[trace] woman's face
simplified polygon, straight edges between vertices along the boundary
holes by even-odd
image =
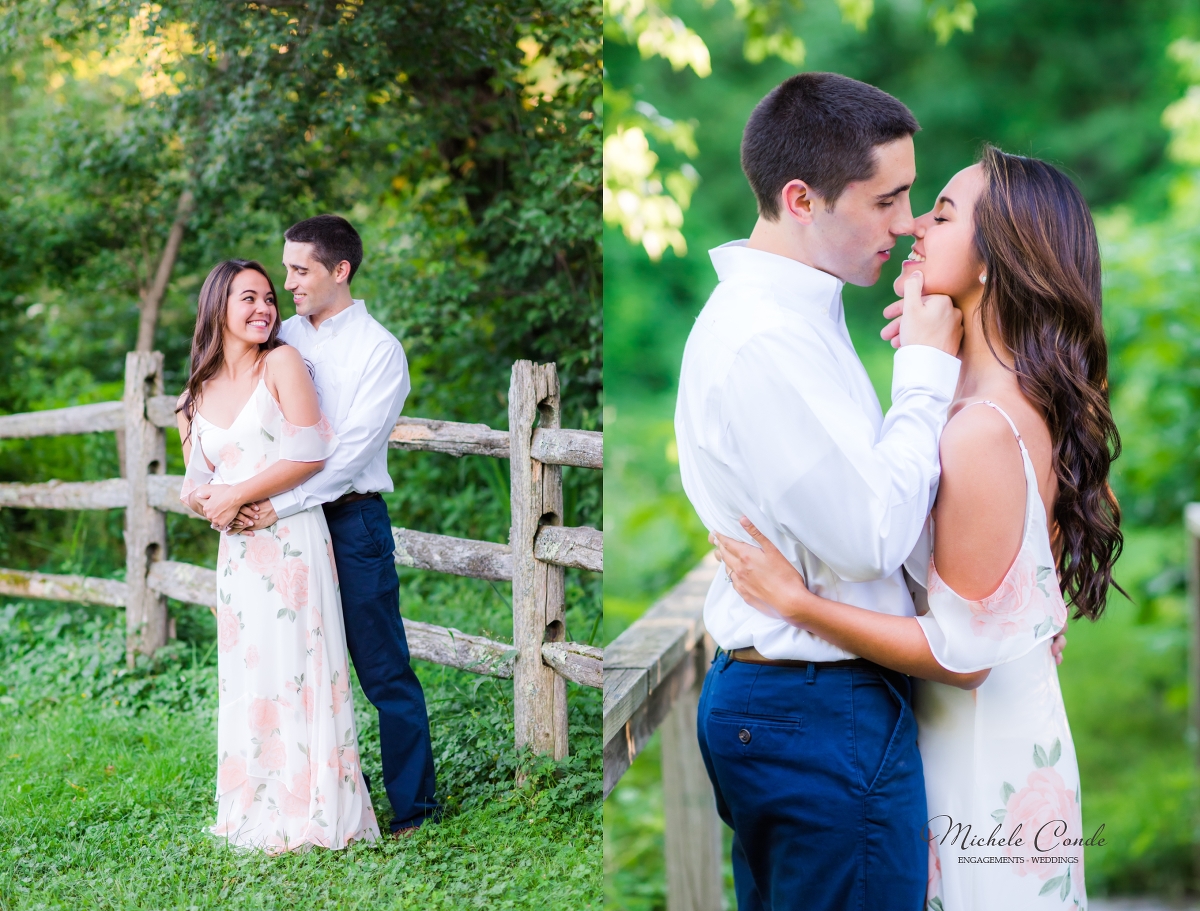
[[[912,252],[902,265],[902,270],[893,287],[898,296],[903,296],[904,280],[914,271],[921,271],[924,277],[923,294],[946,294],[958,302],[983,289],[979,278],[985,270],[975,248],[973,214],[976,202],[986,186],[981,165],[976,164],[957,173],[941,192],[933,209],[915,220]]]
[[[253,269],[245,269],[234,278],[227,303],[226,330],[232,337],[252,345],[265,343],[277,319],[276,301],[266,277]]]

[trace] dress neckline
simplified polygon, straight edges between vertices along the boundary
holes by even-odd
[[[935,577],[946,590],[962,601],[984,603],[1001,591],[1020,562],[1021,555],[1028,545],[1030,525],[1033,515],[1031,504],[1031,497],[1036,496],[1040,505],[1042,503],[1036,475],[1029,455],[1023,440],[1012,419],[1001,407],[989,400],[979,400],[963,407],[960,411],[977,404],[984,404],[989,406],[1003,417],[1010,426],[1019,445],[1026,483],[1025,511],[1023,520],[1021,543],[1011,564],[994,591],[980,599],[969,599],[962,596],[947,584],[937,571],[934,556],[934,547],[930,548],[930,582]],[[936,538],[936,523],[931,518],[931,525]]]
[[[251,403],[256,399],[258,393],[259,387],[265,383],[265,375],[258,382],[250,395],[235,417],[229,427],[222,427],[204,416],[197,408],[196,414],[209,425],[219,430],[226,432],[231,431],[239,422]]]

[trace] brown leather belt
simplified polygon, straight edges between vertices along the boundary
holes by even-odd
[[[377,492],[361,493],[351,491],[334,500],[324,505],[327,507],[334,507],[346,505],[351,503],[374,498],[381,498],[381,494]]]
[[[811,663],[819,668],[849,667],[878,668],[877,664],[866,659],[860,658],[821,662],[810,662],[806,660],[792,659],[770,659],[763,656],[753,647],[732,649],[728,651],[731,660],[751,664],[802,669],[807,669]]]

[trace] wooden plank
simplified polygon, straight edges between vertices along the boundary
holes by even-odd
[[[512,578],[512,554],[508,545],[426,533],[393,527],[392,532],[395,545],[395,563],[399,565],[488,580],[507,581]]]
[[[122,581],[73,575],[46,574],[9,569],[0,569],[0,594],[20,597],[99,604],[119,607],[124,605],[127,594],[127,585]]]
[[[457,457],[470,454],[504,458],[509,457],[509,435],[507,431],[493,430],[486,425],[434,420],[410,417],[400,417],[389,438],[388,447],[410,451],[424,451],[439,452]]]
[[[566,429],[548,428],[544,425],[534,433],[531,451],[532,457],[545,464],[561,465],[599,469],[603,468],[603,436],[601,432]]]
[[[179,496],[184,478],[176,475],[150,475],[147,479],[148,502],[155,509],[184,515],[207,522],[207,517],[193,511],[180,500]]]
[[[191,564],[166,560],[155,561],[151,567],[147,579],[147,587],[160,594],[181,601],[205,606],[215,610],[218,605],[216,571]]]
[[[665,846],[668,911],[721,911],[723,904],[722,862],[722,824],[717,812],[713,790],[698,747],[697,732],[697,712],[701,686],[694,685],[680,693],[675,704],[661,725],[661,768],[665,829]]]
[[[165,515],[149,503],[148,476],[165,474],[166,462],[165,437],[162,430],[146,419],[146,399],[163,392],[162,366],[163,356],[160,352],[129,352],[126,358],[125,391],[124,397],[126,477],[129,488],[129,501],[125,514],[126,571],[127,597],[126,606],[127,662],[132,667],[135,653],[152,654],[167,642],[168,622],[165,598],[147,585],[147,578],[153,563],[167,558]]]
[[[559,675],[575,683],[599,689],[603,689],[603,650],[575,642],[556,641],[544,643],[541,650],[544,663],[555,670]]]
[[[128,483],[123,479],[118,478],[100,481],[74,482],[52,481],[34,484],[0,483],[0,507],[42,509],[89,510],[120,508],[127,506],[129,499]]]
[[[598,572],[603,572],[603,533],[597,529],[585,527],[543,526],[538,530],[534,546],[534,554],[537,559],[560,566],[577,568]]]
[[[605,744],[620,732],[636,710],[645,702],[649,692],[647,674],[644,669],[615,669],[606,661],[603,670],[603,737]]]
[[[410,620],[403,620],[411,657],[476,673],[510,679],[517,652],[511,645],[464,633],[458,630]],[[213,608],[217,606],[217,578],[214,570],[189,564],[170,561],[157,561],[151,569],[147,584],[157,592],[184,602],[193,603]]]
[[[149,421],[157,427],[176,429],[178,425],[175,410],[179,396],[163,395],[156,395],[147,399],[146,406],[146,415]]]
[[[673,707],[681,694],[695,685],[705,672],[699,669],[704,659],[704,648],[698,647],[687,654],[688,660],[680,661],[668,676],[662,680],[657,688],[651,690],[646,698],[636,709],[625,724],[613,736],[606,738],[604,749],[604,798],[608,795]]]
[[[551,753],[559,760],[567,754],[565,680],[542,662],[542,643],[565,640],[565,588],[563,568],[536,559],[533,544],[541,526],[562,524],[561,467],[544,464],[531,457],[534,421],[540,420],[541,427],[556,429],[560,426],[559,386],[554,365],[535,365],[528,361],[517,361],[513,366],[509,395],[511,524],[510,539],[513,564],[513,615],[514,643],[520,654],[514,672],[514,719],[516,747],[528,744],[538,753]]]
[[[28,438],[53,435],[116,431],[123,428],[125,422],[122,402],[103,402],[64,408],[0,416],[0,438]]]

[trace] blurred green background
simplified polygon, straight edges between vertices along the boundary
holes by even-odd
[[[138,336],[139,312],[183,198],[194,198],[151,340],[164,355],[166,391],[178,393],[186,377],[198,292],[208,271],[223,258],[259,258],[276,282],[283,318],[294,313],[279,258],[287,225],[320,212],[344,213],[362,233],[366,256],[352,291],[405,346],[413,380],[405,414],[506,427],[510,365],[519,358],[558,363],[565,427],[601,427],[601,6],[593,0],[448,0],[443,3],[185,0],[0,0],[0,415],[120,399],[126,355]],[[600,902],[600,693],[569,686],[571,757],[521,776],[512,733],[512,685],[415,661],[429,703],[440,794],[452,812],[417,839],[277,864],[228,851],[201,829],[212,815],[217,697],[215,625],[207,609],[170,602],[179,638],[129,671],[124,666],[121,611],[0,598],[0,908],[324,907],[597,907]],[[489,541],[506,541],[510,524],[507,462],[489,458],[394,452],[388,509],[397,526]],[[121,579],[125,563],[121,511],[0,510],[0,567]],[[404,616],[502,639],[513,636],[509,585],[402,569],[401,606]],[[0,441],[0,482],[86,481],[115,477],[120,470],[114,433]],[[602,593],[597,575],[572,570],[567,576],[567,637],[598,641]],[[564,523],[601,526],[601,486],[597,471],[565,470]],[[169,515],[170,558],[213,567],[219,535],[188,517]],[[380,782],[377,715],[358,692],[360,742],[368,775]],[[183,471],[177,433],[168,430],[168,472]],[[384,824],[391,814],[377,784],[374,802]]]
[[[952,173],[973,162],[983,141],[1056,162],[1075,178],[1093,208],[1102,237],[1113,406],[1125,446],[1112,478],[1124,511],[1126,550],[1116,573],[1133,601],[1114,596],[1101,622],[1072,621],[1061,679],[1081,764],[1086,829],[1106,825],[1107,844],[1085,855],[1090,895],[1196,892],[1197,798],[1193,733],[1187,725],[1187,622],[1182,504],[1200,498],[1200,335],[1200,85],[1200,5],[1193,2],[1071,2],[1067,0],[981,0],[976,4],[881,0],[877,4],[812,0],[806,5],[677,1],[668,7],[614,2],[606,10],[605,430],[607,435],[605,637],[610,642],[704,554],[705,533],[681,490],[674,449],[672,420],[678,365],[690,324],[716,283],[707,249],[750,233],[755,205],[737,160],[742,128],[756,101],[798,69],[837,71],[882,87],[908,104],[919,120],[914,212],[924,212]],[[611,908],[665,908],[657,741],[635,763],[605,805],[606,905]],[[850,333],[887,408],[892,352],[878,337],[895,267],[873,289],[845,288]],[[678,19],[675,45],[655,44],[656,16]],[[689,38],[684,26],[705,43],[707,55]]]

